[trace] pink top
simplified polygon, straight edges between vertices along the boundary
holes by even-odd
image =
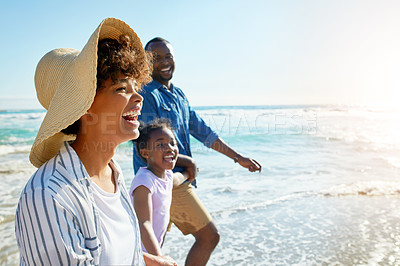
[[[131,185],[130,192],[130,196],[133,203],[133,192],[137,187],[141,186],[145,186],[150,192],[152,196],[152,205],[153,209],[152,214],[152,223],[153,230],[158,241],[161,246],[170,218],[170,209],[172,197],[173,179],[173,172],[170,170],[166,170],[166,180],[160,178],[153,174],[151,171],[144,167],[141,167],[138,171],[133,180]],[[143,250],[147,252],[145,248],[142,243]]]

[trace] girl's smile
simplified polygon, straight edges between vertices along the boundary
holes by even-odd
[[[148,169],[154,173],[157,177],[164,178],[165,174],[165,170],[172,170],[175,166],[178,155],[178,149],[177,145],[176,140],[173,133],[169,128],[164,127],[150,133],[150,138],[147,143],[147,147],[145,149],[141,149],[140,151],[142,155],[147,161]]]

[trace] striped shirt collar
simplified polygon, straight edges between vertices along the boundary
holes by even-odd
[[[73,173],[76,178],[76,180],[80,181],[86,179],[90,180],[90,176],[87,172],[84,165],[83,164],[76,152],[71,146],[72,142],[69,142],[65,141],[60,149],[59,154],[65,153],[65,152],[69,154],[68,158],[63,160],[64,157],[60,156],[60,160],[59,162],[68,172]],[[116,175],[115,177],[118,185],[121,181],[121,176],[119,173],[123,172],[122,171],[117,164],[114,163],[113,159],[111,159],[110,164],[110,166],[113,171]]]
[[[71,147],[70,142],[65,141],[60,149],[58,155],[60,159],[59,163],[65,168],[68,172],[73,173],[77,180],[81,181],[79,180],[87,179],[90,177],[75,150]],[[63,157],[59,155],[64,153],[68,153],[69,157]]]

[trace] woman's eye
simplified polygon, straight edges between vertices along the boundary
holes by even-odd
[[[115,91],[122,92],[126,91],[126,88],[124,87],[120,87],[122,88],[119,88]]]

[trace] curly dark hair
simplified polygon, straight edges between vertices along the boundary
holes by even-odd
[[[101,90],[105,81],[111,78],[113,82],[116,82],[116,78],[120,72],[129,77],[133,77],[139,85],[146,84],[151,81],[151,64],[146,54],[138,50],[139,48],[131,44],[130,36],[126,35],[121,35],[118,40],[109,38],[103,39],[98,42],[97,75],[97,86],[96,91]],[[80,126],[80,120],[77,120],[71,125],[60,131],[67,135],[75,135],[78,133]]]
[[[128,35],[121,35],[118,40],[107,38],[99,41],[98,46],[97,82],[97,90],[101,89],[104,82],[110,78],[116,83],[116,78],[119,73],[122,73],[127,76],[135,79],[139,86],[142,84],[146,84],[151,81],[151,65],[146,56],[143,52],[137,50],[138,48],[130,44],[132,43]]]
[[[164,128],[168,128],[169,129],[173,132],[173,130],[171,126],[170,120],[165,118],[158,118],[148,123],[145,123],[141,121],[140,122],[139,130],[140,134],[138,138],[131,141],[136,145],[136,149],[141,159],[146,163],[146,159],[141,156],[140,151],[141,150],[147,148],[147,144],[150,138],[151,133]]]

